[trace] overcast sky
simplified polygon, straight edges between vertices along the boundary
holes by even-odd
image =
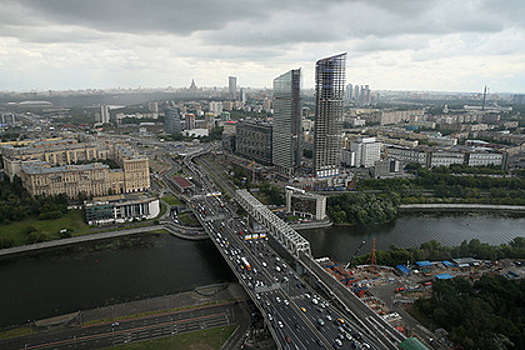
[[[302,67],[304,87],[313,88],[314,64],[320,58],[347,51],[347,83],[370,85],[371,89],[406,90],[481,91],[486,84],[492,91],[525,93],[525,6],[522,0],[265,0],[0,0],[0,90],[32,90],[131,87],[188,87],[193,77],[198,86],[226,86],[229,75],[237,76],[239,86],[271,87],[273,78],[291,69]]]

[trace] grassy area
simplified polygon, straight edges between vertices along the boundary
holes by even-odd
[[[188,212],[186,213],[180,214],[178,217],[179,220],[184,223],[190,225],[199,225],[199,223],[198,221],[192,213]]]
[[[22,245],[27,243],[29,229],[33,228],[40,233],[46,234],[48,240],[59,239],[59,232],[61,229],[68,228],[73,229],[72,235],[75,236],[89,234],[90,230],[89,226],[85,223],[83,214],[81,210],[71,210],[61,218],[52,220],[37,220],[36,218],[32,218],[19,222],[15,222],[4,225],[0,225],[0,238],[14,239],[15,245]]]
[[[256,192],[258,193],[250,193],[263,204],[265,205],[269,205],[269,201],[267,196],[260,192]]]
[[[169,231],[168,231],[164,229],[158,229],[160,230],[149,231],[146,233],[151,234],[149,233],[154,234],[169,234]]]
[[[166,213],[167,209],[167,205],[165,204],[161,201],[160,204],[160,212],[158,216],[155,218],[160,218]]]
[[[432,324],[431,320],[428,316],[412,305],[406,305],[402,308],[408,313],[417,320],[425,327],[429,330]]]
[[[183,204],[179,199],[172,195],[165,195],[167,196],[163,196],[161,199],[168,204],[174,206],[182,205]]]
[[[0,340],[10,339],[13,338],[30,335],[31,331],[29,326],[21,326],[23,327],[18,327],[14,329],[2,332],[0,332]]]
[[[211,350],[220,349],[223,343],[229,338],[236,328],[236,326],[229,326],[219,327],[212,329],[199,331],[168,337],[112,347],[110,349],[129,350],[166,350],[170,349],[185,350]]]
[[[152,316],[164,314],[164,313],[180,311],[196,309],[204,307],[218,304],[220,302],[213,301],[215,302],[210,302],[198,305],[192,305],[169,309],[163,310],[152,311],[134,314],[115,317],[106,318],[87,322],[83,323],[82,326],[93,325],[104,323],[107,323],[132,319],[141,318],[148,316]]]

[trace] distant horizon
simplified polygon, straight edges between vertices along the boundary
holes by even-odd
[[[175,90],[188,89],[189,85],[187,86],[176,86],[154,87],[146,87],[142,86],[138,87],[120,87],[94,88],[86,88],[50,89],[18,90],[0,90],[0,94],[25,93],[48,93],[49,91],[62,93],[66,92],[99,91],[108,92],[109,90],[126,91],[148,91],[153,90],[160,91]],[[484,85],[480,91],[441,90],[407,89],[374,89],[371,85],[369,89],[373,92],[394,92],[417,93],[453,94],[483,94]],[[525,92],[495,91],[488,90],[487,95],[520,95],[525,94]],[[215,89],[227,90],[229,86],[201,86],[196,83],[197,88],[200,89],[210,90]],[[237,90],[244,88],[252,90],[272,90],[272,87],[237,86]],[[355,86],[359,85],[360,86],[366,84],[354,84],[351,82],[346,82],[345,87],[349,84]],[[306,88],[302,87],[301,90],[315,90],[315,87]]]
[[[323,0],[297,1],[260,0],[246,1],[233,0],[213,1],[208,0],[182,1],[94,0],[90,1],[70,0],[39,1],[35,0],[0,0],[0,91],[81,90],[88,86],[112,87],[189,85],[192,78],[197,78],[197,86],[226,86],[228,76],[237,76],[239,86],[271,87],[273,79],[292,69],[301,68],[303,85],[313,87],[316,60],[347,52],[346,82],[370,85],[372,90],[469,92],[482,91],[486,84],[491,90],[525,94],[525,9],[521,0],[508,0],[503,3],[485,0],[369,1],[347,0]]]

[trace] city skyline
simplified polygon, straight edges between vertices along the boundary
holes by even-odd
[[[315,58],[348,51],[347,81],[365,81],[376,90],[479,91],[487,84],[493,92],[525,93],[525,44],[523,7],[519,1],[509,1],[502,5],[487,1],[405,1],[402,5],[389,2],[367,3],[355,0],[330,2],[250,2],[228,1],[171,2],[157,1],[150,3],[117,0],[84,2],[59,0],[51,2],[1,0],[0,5],[0,91],[129,88],[139,87],[187,87],[194,77],[198,86],[226,86],[228,76],[237,76],[241,86],[271,87],[273,78],[291,66],[302,67],[305,90],[313,87]],[[331,17],[330,24],[320,27],[311,25]]]

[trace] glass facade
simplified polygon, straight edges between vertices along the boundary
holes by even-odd
[[[301,164],[302,148],[301,98],[300,97],[301,73],[300,69],[292,70],[274,79],[273,86],[274,102],[273,137],[273,162],[278,171],[292,175],[298,170]]]
[[[181,127],[180,109],[177,107],[170,107],[165,109],[165,130],[166,134],[179,134],[182,132]]]
[[[314,133],[314,168],[316,177],[323,177],[339,175],[341,162],[342,134],[342,128],[344,113],[345,67],[346,61],[346,53],[322,59],[317,62],[315,75],[316,83],[316,107]]]

